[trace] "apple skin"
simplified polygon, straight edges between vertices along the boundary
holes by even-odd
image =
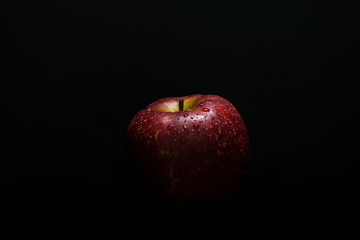
[[[161,199],[173,206],[216,206],[228,203],[234,196],[247,172],[250,158],[249,139],[244,122],[238,112],[232,104],[224,98],[214,95],[202,95],[198,94],[182,97],[160,99],[137,113],[131,121],[127,131],[126,138],[128,153],[137,174],[149,189]],[[178,111],[179,99],[184,99],[184,111]]]

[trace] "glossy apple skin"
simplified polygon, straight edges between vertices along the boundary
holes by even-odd
[[[191,95],[183,98],[192,98],[197,99],[196,104],[192,109],[181,112],[159,112],[152,109],[167,102],[176,100],[181,98],[166,98],[158,100],[136,114],[130,123],[127,133],[127,146],[130,158],[138,174],[150,189],[172,206],[211,206],[225,204],[230,201],[238,189],[248,169],[250,157],[249,140],[245,125],[240,115],[233,105],[225,99],[215,95]]]

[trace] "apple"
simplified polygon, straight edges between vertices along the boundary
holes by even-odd
[[[232,104],[224,98],[214,95],[203,95],[198,94],[182,97],[164,98],[156,101],[137,113],[130,122],[126,136],[127,147],[129,155],[137,174],[150,190],[167,203],[173,206],[214,206],[226,204],[234,197],[247,172],[250,158],[249,140],[246,128],[241,116]]]

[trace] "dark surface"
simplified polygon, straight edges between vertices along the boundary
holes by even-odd
[[[0,218],[8,223],[0,228],[0,235],[7,239],[17,239],[21,231],[13,231],[7,226],[28,226],[36,215],[46,221],[62,218],[81,222],[89,218],[96,224],[113,217],[126,223],[107,228],[106,232],[121,235],[133,227],[138,234],[150,228],[148,234],[158,233],[157,229],[169,229],[176,233],[194,229],[200,235],[229,234],[274,237],[284,236],[290,239],[299,235],[310,236],[339,236],[343,239],[356,239],[359,233],[359,205],[358,120],[357,90],[353,85],[356,78],[359,41],[356,37],[355,10],[353,6],[325,1],[226,1],[218,2],[200,1],[119,1],[91,3],[87,1],[11,1],[8,5],[1,4],[1,61],[0,102],[2,117],[0,144]],[[252,163],[248,178],[238,199],[227,209],[189,210],[180,211],[172,209],[159,211],[161,205],[150,199],[137,186],[128,169],[124,146],[124,135],[129,122],[136,112],[159,98],[195,94],[217,94],[227,99],[236,106],[248,127],[252,152]],[[38,225],[25,234],[41,234],[44,230]],[[93,227],[82,232],[92,234]]]

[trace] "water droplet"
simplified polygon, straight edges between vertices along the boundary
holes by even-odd
[[[203,121],[201,120],[199,120],[199,123],[203,123]]]
[[[202,111],[205,112],[209,112],[211,110],[208,108],[202,108]]]
[[[169,130],[169,131],[175,126],[171,124],[167,126],[167,130]]]
[[[189,114],[185,113],[183,116],[186,118]]]
[[[178,130],[177,135],[180,135],[181,133],[181,131],[179,131]]]
[[[188,134],[189,132],[188,128],[186,128],[188,127],[184,125],[183,127],[185,134]]]
[[[194,119],[195,118],[191,116],[190,119]]]
[[[193,127],[195,129],[199,128],[199,124],[194,124]]]

